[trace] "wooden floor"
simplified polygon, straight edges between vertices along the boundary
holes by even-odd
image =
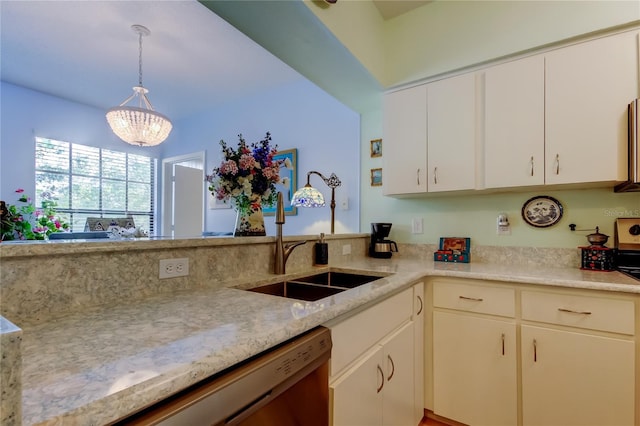
[[[456,422],[451,420],[445,419],[433,414],[432,412],[425,410],[425,414],[422,420],[418,426],[466,426],[461,423]]]
[[[421,422],[419,426],[448,426],[447,424],[443,423],[431,418],[429,418],[425,416]]]

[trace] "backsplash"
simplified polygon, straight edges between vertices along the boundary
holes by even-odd
[[[273,278],[274,237],[256,237],[252,238],[208,238],[175,240],[67,243],[0,244],[0,257],[2,264],[0,271],[0,313],[19,327],[36,324],[77,311],[97,306],[134,302],[154,294],[201,288],[216,288],[232,286],[248,281]],[[329,262],[338,260],[343,261],[366,255],[367,238],[359,233],[326,237],[329,248]],[[289,257],[286,267],[287,274],[313,269],[313,250],[316,236],[284,238],[286,242],[308,238],[308,243],[295,249]],[[189,258],[189,276],[159,279],[159,260],[175,258]],[[351,245],[351,254],[343,255],[343,245]]]

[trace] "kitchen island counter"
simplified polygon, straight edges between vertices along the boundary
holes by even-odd
[[[112,422],[310,329],[363,306],[377,302],[428,276],[446,276],[640,294],[640,282],[617,272],[595,272],[569,268],[522,267],[480,263],[450,264],[397,257],[393,259],[358,258],[347,265],[309,269],[310,273],[332,270],[380,272],[389,276],[316,302],[303,302],[229,288],[184,290],[151,296],[142,301],[92,308],[23,328],[22,356],[23,424],[64,424],[97,425]],[[265,275],[254,281],[235,283],[243,287],[278,280],[283,276]],[[285,277],[302,276],[298,272]]]

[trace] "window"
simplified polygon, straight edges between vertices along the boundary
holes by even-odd
[[[72,231],[83,231],[87,217],[119,217],[132,216],[137,227],[143,228],[153,235],[154,225],[155,172],[156,160],[149,157],[43,138],[36,137],[35,161],[36,179],[36,206],[45,198],[51,198],[57,202],[57,210],[70,223]]]

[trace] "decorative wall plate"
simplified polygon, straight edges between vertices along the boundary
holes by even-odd
[[[551,226],[557,223],[562,218],[563,212],[563,207],[559,201],[549,196],[536,196],[526,201],[522,208],[522,216],[526,223],[532,226],[541,228]]]

